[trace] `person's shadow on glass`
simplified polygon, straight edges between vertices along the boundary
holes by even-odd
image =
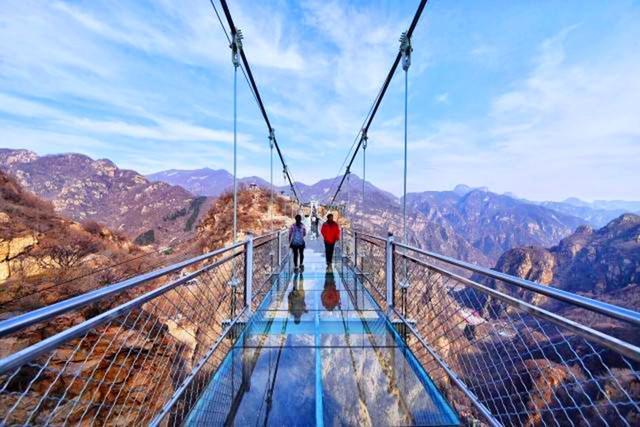
[[[308,312],[306,306],[304,286],[304,276],[300,273],[295,273],[293,280],[293,288],[288,295],[288,308],[289,312],[293,317],[296,324],[301,322],[302,315]]]
[[[334,273],[331,269],[327,269],[325,276],[324,288],[321,295],[321,300],[324,308],[329,311],[333,311],[337,307],[340,305],[340,294],[337,289],[335,279]]]

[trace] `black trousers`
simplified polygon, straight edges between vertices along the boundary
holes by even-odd
[[[335,245],[335,243],[329,243],[325,242],[325,253],[327,265],[332,263]]]
[[[294,266],[297,267],[298,265],[302,265],[304,261],[304,251],[305,247],[303,246],[291,246],[293,253],[294,262]]]

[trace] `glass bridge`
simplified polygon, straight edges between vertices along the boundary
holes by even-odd
[[[307,248],[304,271],[280,277],[248,322],[247,326],[225,358],[187,418],[186,425],[459,425],[459,418],[437,389],[353,271],[337,264],[331,268],[326,268],[320,241],[310,241]]]

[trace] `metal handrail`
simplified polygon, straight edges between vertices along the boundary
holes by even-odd
[[[104,299],[108,297],[138,286],[158,278],[220,255],[226,252],[242,247],[244,252],[245,242],[239,242],[175,264],[133,277],[120,282],[97,289],[47,306],[0,321],[0,338],[22,330],[32,325],[46,321],[73,310]],[[259,239],[276,235],[277,231],[257,237]]]
[[[444,275],[501,301],[519,310],[544,319],[573,332],[583,337],[598,343],[636,361],[640,361],[640,347],[634,345],[611,336],[531,304],[510,296],[506,294],[448,271],[425,261],[404,254],[400,254],[402,258],[409,260],[414,263],[436,271]]]
[[[371,239],[379,241],[383,243],[386,242],[386,238],[385,238],[361,231],[357,230],[354,230],[353,232],[355,236],[362,236]]]
[[[29,362],[41,355],[57,348],[62,344],[85,333],[94,328],[126,312],[138,307],[151,300],[181,285],[186,283],[207,271],[217,267],[240,255],[243,252],[238,252],[227,256],[163,286],[146,293],[126,303],[117,306],[101,314],[36,343],[3,359],[0,359],[0,376]],[[229,250],[237,245],[222,249]]]
[[[406,249],[422,255],[442,261],[448,264],[463,268],[510,284],[520,288],[540,294],[583,308],[640,326],[640,313],[635,311],[579,295],[550,286],[544,286],[532,281],[516,277],[487,268],[482,267],[463,261],[436,253],[423,250],[400,243],[394,243],[395,247]]]
[[[272,231],[262,235],[255,237],[254,238],[254,249],[264,245],[273,240],[273,237],[276,236],[284,230],[275,230],[277,231]]]

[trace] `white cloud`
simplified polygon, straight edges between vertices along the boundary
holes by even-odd
[[[329,59],[335,89],[338,93],[366,95],[371,96],[377,93],[399,47],[396,41],[406,23],[399,21],[394,21],[373,8],[349,6],[333,1],[312,0],[303,3],[308,23],[322,32],[336,51]]]
[[[571,36],[572,27],[541,43],[538,56],[529,74],[513,84],[512,89],[495,97],[486,116],[458,123],[440,121],[425,129],[426,138],[409,138],[412,157],[413,191],[422,190],[428,181],[431,187],[449,188],[461,182],[477,185],[487,185],[498,192],[513,191],[533,199],[564,198],[570,196],[579,196],[589,199],[639,199],[637,183],[640,179],[640,169],[637,162],[640,157],[640,79],[640,58],[616,51],[605,57],[568,61],[565,44]],[[401,135],[386,136],[383,131],[382,146],[396,151],[401,149]],[[399,183],[392,190],[399,192]]]
[[[448,104],[449,102],[449,93],[445,92],[445,93],[438,94],[435,98],[436,103],[443,104]]]

